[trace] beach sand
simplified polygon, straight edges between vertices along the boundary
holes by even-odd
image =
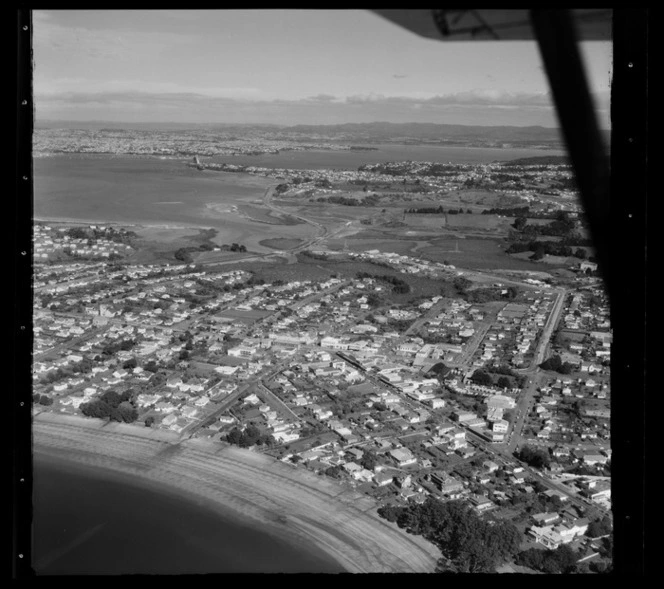
[[[439,551],[420,537],[411,535],[377,516],[375,501],[333,481],[254,452],[198,439],[182,440],[174,433],[116,423],[106,423],[100,420],[42,412],[34,416],[33,427],[33,450],[39,455],[104,469],[120,476],[132,477],[135,482],[204,503],[222,515],[259,526],[263,530],[304,549],[312,545],[325,552],[346,570],[355,573],[404,573],[433,572]]]

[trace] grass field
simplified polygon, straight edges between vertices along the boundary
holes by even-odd
[[[324,281],[328,279],[335,273],[334,269],[323,266],[324,262],[312,261],[313,263],[304,262],[295,264],[280,264],[260,262],[243,262],[233,265],[234,269],[239,269],[248,271],[254,273],[257,278],[260,278],[270,283],[277,280],[292,281],[296,280],[305,281],[309,280],[316,281]]]
[[[434,239],[430,246],[419,249],[423,257],[438,262],[447,262],[460,268],[481,269],[506,269],[529,270],[541,270],[542,266],[532,261],[514,258],[504,252],[504,245],[501,240],[485,239],[447,239]]]
[[[217,314],[217,316],[248,321],[254,322],[255,321],[269,316],[274,313],[270,311],[252,310],[248,311],[236,309],[229,309]]]

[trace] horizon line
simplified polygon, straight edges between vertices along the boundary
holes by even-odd
[[[491,125],[451,123],[418,122],[414,121],[406,122],[375,121],[334,123],[302,123],[286,124],[262,122],[197,122],[155,121],[118,121],[98,119],[81,120],[61,119],[43,119],[39,121],[34,120],[33,125],[49,123],[59,123],[84,124],[99,123],[115,125],[189,125],[196,126],[213,125],[236,126],[268,126],[286,128],[299,126],[318,127],[336,127],[346,125],[370,125],[383,124],[405,126],[403,125],[474,127],[480,127],[493,128],[500,127],[521,129],[534,128],[555,131],[562,131],[561,127],[546,127],[542,125]],[[612,129],[600,129],[600,131],[609,131]]]

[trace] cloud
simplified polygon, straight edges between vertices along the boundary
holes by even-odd
[[[33,13],[33,44],[36,63],[43,59],[47,62],[56,55],[61,60],[108,62],[134,62],[139,54],[143,60],[149,60],[159,56],[166,47],[170,48],[187,45],[192,39],[192,35],[182,32],[173,32],[138,30],[128,28],[105,29],[98,26],[83,26],[79,20],[70,22],[67,10],[61,13],[36,10]],[[103,18],[103,11],[99,11],[98,19]]]
[[[149,81],[133,78],[92,80],[88,78],[63,78],[52,79],[36,74],[34,82],[34,92],[37,97],[59,99],[64,99],[75,96],[92,96],[106,94],[124,93],[136,96],[141,100],[158,99],[162,96],[185,94],[214,98],[233,98],[244,99],[261,96],[261,88],[252,87],[210,86],[206,87],[186,85],[174,82],[154,81]],[[88,88],[84,93],[81,88]]]

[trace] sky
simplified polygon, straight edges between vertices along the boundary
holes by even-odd
[[[247,10],[117,10],[33,11],[33,80],[36,120],[201,123],[333,124],[382,121],[475,125],[558,126],[537,46],[531,41],[442,42],[421,37],[366,10],[255,9]],[[609,129],[611,42],[581,42],[582,55],[601,127]]]

